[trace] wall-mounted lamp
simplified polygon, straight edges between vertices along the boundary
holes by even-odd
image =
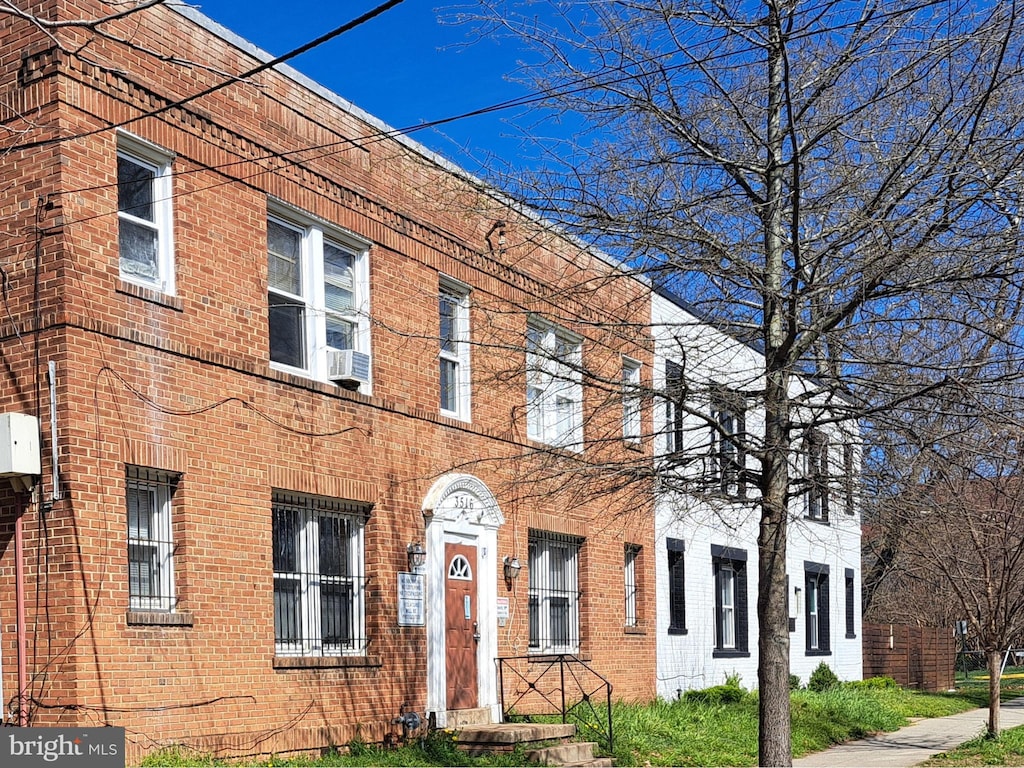
[[[511,590],[514,582],[518,577],[522,567],[517,557],[511,557],[505,556],[503,562],[503,570],[504,578],[507,590]]]
[[[416,542],[407,545],[407,552],[409,571],[416,572],[425,565],[426,551],[422,543]]]

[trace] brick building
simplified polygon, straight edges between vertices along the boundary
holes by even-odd
[[[658,381],[650,288],[423,148],[286,66],[265,67],[270,57],[188,7],[156,6],[91,27],[7,21],[0,46],[4,127],[0,216],[4,222],[1,413],[32,416],[31,430],[9,420],[19,439],[37,437],[38,470],[9,469],[15,479],[0,499],[0,681],[5,719],[16,723],[125,726],[130,758],[171,743],[221,755],[259,754],[383,739],[400,713],[411,709],[445,726],[469,710],[497,719],[502,705],[495,659],[527,671],[556,654],[573,654],[609,680],[617,699],[652,699],[665,657],[657,642],[665,531],[656,534],[651,469],[662,439],[647,389]],[[49,20],[98,19],[114,11],[98,0],[39,0],[32,11]]]
[[[191,10],[158,6],[106,25],[107,38],[69,26],[47,35],[28,22],[5,23],[2,52],[5,145],[0,213],[6,223],[3,411],[39,416],[43,462],[33,495],[6,495],[1,521],[2,694],[13,719],[22,687],[30,724],[110,724],[127,726],[134,754],[172,742],[222,754],[249,754],[382,738],[404,707],[446,723],[448,710],[481,708],[498,717],[495,657],[573,651],[590,660],[623,699],[653,696],[654,639],[623,623],[623,546],[649,548],[653,536],[642,515],[623,517],[626,499],[576,500],[542,465],[575,455],[602,417],[575,360],[617,382],[623,354],[642,362],[650,352],[606,320],[648,315],[646,290],[632,279],[608,281],[585,296],[575,295],[580,276],[609,276],[615,268],[557,235],[450,166],[287,67],[242,77],[269,57]],[[97,2],[66,3],[35,4],[46,19],[97,18],[111,11]],[[420,580],[410,578],[410,547],[426,551]],[[521,563],[523,578],[504,581],[504,559]],[[17,620],[17,581],[24,585],[24,627]],[[652,616],[653,595],[639,595],[640,612]],[[25,642],[25,670],[18,670],[18,642]],[[89,38],[89,54],[71,54]]]

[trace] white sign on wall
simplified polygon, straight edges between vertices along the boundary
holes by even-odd
[[[424,601],[424,578],[421,574],[406,572],[398,572],[398,626],[425,626]]]

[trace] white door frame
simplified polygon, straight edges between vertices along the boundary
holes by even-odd
[[[498,629],[496,611],[498,562],[497,531],[505,521],[494,496],[483,482],[471,475],[451,473],[438,478],[425,496],[422,507],[425,522],[426,560],[424,567],[425,582],[427,675],[426,713],[434,712],[439,727],[447,726],[446,650],[445,635],[445,585],[447,564],[444,554],[445,542],[472,544],[477,547],[477,561],[474,565],[477,576],[477,618],[480,635],[477,656],[479,707],[490,707],[492,723],[500,720],[496,667]]]

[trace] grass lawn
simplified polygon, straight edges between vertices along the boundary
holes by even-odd
[[[642,704],[617,704],[613,709],[616,766],[752,766],[757,764],[757,694],[732,685],[710,689],[702,694],[693,691],[677,701]],[[803,690],[792,692],[793,751],[795,757],[825,749],[830,745],[878,731],[893,730],[907,724],[910,718],[943,716],[983,705],[987,682],[969,682],[964,693],[922,694],[870,682],[847,684],[819,693]],[[440,731],[421,741],[393,750],[353,744],[348,752],[317,758],[276,758],[240,764],[254,766],[509,766],[526,764],[522,752],[473,759],[457,750],[452,734]],[[170,751],[150,756],[144,766],[211,766],[227,764],[199,756]],[[1024,694],[1024,678],[1012,682]],[[1014,766],[1024,762],[1006,762]]]
[[[991,740],[980,737],[969,742],[956,749],[931,759],[922,764],[928,766],[987,766],[991,765],[1024,766],[1024,726],[1004,731],[998,740]]]
[[[1005,730],[997,741],[980,737],[969,742],[956,749],[933,758],[923,764],[929,766],[980,766],[991,765],[1024,766],[1024,726]],[[987,706],[988,676],[984,670],[970,671],[966,679],[960,674],[957,680],[958,692],[975,699],[979,706]],[[1006,700],[1024,695],[1024,668],[1007,668],[1001,679],[1001,700]]]
[[[745,693],[739,701],[717,704],[688,700],[629,706],[617,706],[614,712],[615,750],[615,765],[729,766],[752,766],[757,764],[757,693]],[[897,688],[844,685],[821,693],[804,690],[792,692],[792,740],[794,757],[822,750],[834,744],[880,731],[894,730],[909,723],[909,718],[942,716],[974,708],[977,704],[973,697],[954,694],[922,694]]]

